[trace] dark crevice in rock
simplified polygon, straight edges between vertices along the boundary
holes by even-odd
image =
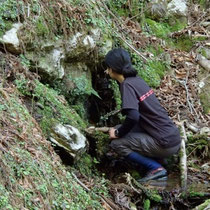
[[[69,166],[69,165],[73,165],[74,161],[72,157],[64,148],[57,146],[54,147],[55,152],[59,155],[64,165]]]
[[[116,109],[116,103],[115,103],[113,90],[110,87],[110,78],[106,75],[105,74],[103,69],[100,67],[97,71],[92,73],[92,85],[94,89],[95,90],[96,90],[100,97],[100,98],[97,97],[93,95],[90,96],[89,99],[88,116],[89,122],[98,126],[108,126],[112,125],[112,126],[119,123],[119,119],[115,116],[110,116],[107,120],[103,121],[102,118],[103,116],[112,111]]]

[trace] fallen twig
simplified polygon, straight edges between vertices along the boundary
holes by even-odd
[[[142,192],[151,200],[158,202],[161,202],[162,201],[162,197],[158,194],[155,192],[151,191],[142,185],[138,182],[132,177],[131,177],[129,173],[126,173],[126,180],[129,185],[133,190],[139,194],[142,194]],[[132,184],[132,180],[133,182],[139,189],[136,189]],[[140,189],[141,191],[138,190]]]
[[[182,84],[184,87],[186,91],[186,95],[187,103],[189,107],[191,115],[192,113],[193,115],[193,111],[194,111],[196,118],[195,118],[197,122],[200,122],[198,114],[196,110],[191,102],[189,95],[189,90],[187,85],[188,81],[189,74],[189,70],[188,69],[186,76],[185,81],[178,80],[180,84]]]
[[[199,22],[205,17],[208,12],[208,9],[205,13],[204,11],[204,14],[194,22],[185,28],[179,31],[175,32],[170,35],[172,37],[181,35],[187,32],[195,25]]]
[[[110,206],[110,200],[109,202],[109,203],[108,203],[106,198],[104,196],[98,195],[96,195],[100,197],[100,198],[111,210],[118,209],[118,207],[114,204],[112,203]],[[92,191],[83,183],[78,179],[76,175],[72,172],[71,175],[72,173],[72,175],[78,183],[80,185],[88,192]],[[113,209],[111,206],[112,204],[114,207]]]
[[[92,126],[84,130],[88,133],[91,134],[92,134],[97,131],[102,131],[100,132],[108,133],[108,132],[110,128],[108,127],[96,127]]]

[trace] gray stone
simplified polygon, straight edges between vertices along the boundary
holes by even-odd
[[[10,52],[14,54],[20,54],[21,50],[20,52],[20,42],[18,37],[17,34],[18,31],[22,25],[21,23],[15,23],[11,29],[4,34],[2,38],[0,38],[0,42],[5,45],[6,49]]]
[[[82,134],[80,132],[78,129],[70,125],[64,125],[58,124],[52,129],[52,133],[50,139],[52,142],[61,147],[65,149],[72,157],[76,159],[82,154],[85,152],[88,145],[86,137]]]
[[[73,58],[80,61],[83,60],[87,59],[87,57],[89,58],[90,53],[95,49],[97,40],[96,40],[90,35],[85,34],[85,32],[77,32],[74,36],[70,38],[68,42],[66,44],[66,56],[68,60],[72,60]]]
[[[208,162],[204,164],[201,166],[202,171],[209,174],[210,176],[210,162]]]
[[[210,128],[208,127],[203,127],[202,129],[201,127],[200,134],[202,135],[206,135],[210,136]]]
[[[188,9],[186,0],[172,0],[168,5],[168,11],[169,15],[180,17],[184,16],[185,18],[187,15],[187,13]]]
[[[205,69],[200,70],[198,74],[199,83],[198,84],[199,90],[199,94],[202,106],[203,106],[205,113],[210,114],[210,93],[209,95],[210,89],[210,75],[209,73],[210,69],[208,70],[204,68]],[[210,60],[208,60],[209,61],[210,63]]]
[[[90,68],[94,69],[94,67],[104,58],[108,51],[112,49],[112,43],[111,39],[107,38],[105,40],[106,34],[102,34],[101,29],[97,28],[93,28],[88,31],[79,31],[73,35],[66,41],[61,37],[55,41],[50,41],[44,42],[44,40],[40,40],[40,49],[33,50],[29,49],[26,49],[26,54],[25,55],[34,65],[38,71],[43,80],[49,81],[58,80],[63,80],[65,86],[68,91],[73,87],[72,81],[69,80],[68,76],[74,77],[82,75],[91,80],[90,72]]]
[[[34,61],[34,58],[37,62],[37,67],[42,74],[43,74],[50,79],[50,78],[55,79],[62,79],[64,75],[65,74],[63,64],[62,66],[62,61],[64,58],[63,49],[54,49],[48,53],[44,53],[46,54],[43,56],[39,56],[31,59]]]
[[[150,0],[149,7],[147,8],[151,8],[149,10],[149,17],[150,15],[152,19],[157,19],[157,20],[166,16],[167,12],[167,1],[165,0],[152,0],[151,2]]]
[[[99,58],[102,58],[103,59],[108,52],[112,49],[113,43],[111,39],[106,39],[106,41],[105,39],[101,45],[101,47],[100,47],[98,52]]]

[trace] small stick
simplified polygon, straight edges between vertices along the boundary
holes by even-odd
[[[111,127],[96,127],[92,126],[84,130],[88,133],[91,134],[92,134],[97,131],[102,131],[100,132],[108,133],[110,128]]]
[[[76,177],[78,176],[76,176],[73,172],[71,173],[72,175],[79,184],[88,192],[92,191]],[[107,204],[107,202],[103,197],[99,195],[100,199],[105,203],[106,203],[106,205],[111,209],[109,210],[114,210],[109,204],[108,202]]]

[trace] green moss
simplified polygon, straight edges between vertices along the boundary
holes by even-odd
[[[134,65],[137,70],[139,75],[146,81],[149,86],[154,87],[154,88],[159,86],[160,84],[160,82],[164,75],[167,69],[168,68],[166,63],[163,61],[156,60],[152,60],[148,62],[143,66],[141,62],[140,65],[138,65],[139,63],[138,59],[136,63],[134,60]]]
[[[183,29],[187,26],[187,21],[179,20],[179,19],[174,17],[174,16],[170,17],[167,17],[169,18],[164,21],[166,21],[171,32],[179,31]],[[170,22],[174,22],[170,24],[169,24]]]
[[[145,24],[147,24],[152,34],[156,35],[158,37],[163,38],[167,38],[167,36],[170,32],[170,29],[167,23],[161,22],[157,22],[148,18],[145,19]]]
[[[174,47],[183,51],[185,51],[189,52],[196,43],[207,39],[204,37],[191,38],[191,37],[184,35],[182,36],[181,36],[177,38],[172,40],[174,42],[170,42]]]
[[[89,177],[92,177],[95,170],[96,170],[95,165],[95,164],[92,158],[89,154],[85,153],[84,153],[80,159],[75,163],[75,168],[77,169],[83,174]]]
[[[159,45],[153,46],[155,45],[151,45],[147,47],[146,50],[147,51],[152,53],[155,57],[161,55],[164,51],[164,49]]]
[[[207,199],[204,203],[196,207],[196,210],[204,210],[209,208],[210,203],[210,199]]]
[[[191,191],[188,196],[189,197],[202,197],[206,194],[205,193],[199,192],[193,192]]]
[[[121,103],[122,105],[121,96],[118,83],[114,80],[111,80],[111,89],[113,90],[114,98],[114,99],[116,103],[116,109],[121,109]]]
[[[67,124],[69,124],[78,128],[81,129],[86,127],[86,123],[81,119],[75,110],[68,106],[68,104],[63,101],[61,96],[59,96],[57,92],[54,90],[44,85],[38,81],[39,80],[34,81],[33,87],[29,86],[32,85],[25,79],[18,79],[20,80],[16,80],[17,87],[19,90],[23,95],[31,97],[32,103],[39,103],[42,105],[37,108],[37,113],[41,116],[40,125],[43,131],[46,135],[49,135],[53,126],[58,123]]]
[[[207,55],[206,50],[201,48],[198,52],[202,55],[202,56],[207,57]]]
[[[149,210],[150,208],[150,200],[148,199],[147,198],[144,202],[144,210]]]
[[[1,37],[4,33],[6,31],[10,29],[12,25],[12,22],[17,21],[17,18],[19,14],[22,2],[23,1],[9,0],[3,0],[5,1],[0,1],[0,35]]]
[[[99,159],[104,156],[105,153],[109,150],[108,146],[110,142],[109,137],[109,135],[105,133],[97,131],[97,132],[94,133],[94,138],[96,142],[96,150],[97,158],[99,158]]]
[[[210,157],[209,152],[210,144],[208,140],[207,135],[194,135],[192,136],[188,136],[187,149],[187,154],[194,155],[196,157],[202,157],[204,160],[205,158],[208,159]]]
[[[109,6],[112,10],[113,11],[119,15],[120,16],[128,16],[128,12],[129,12],[126,7],[127,0],[118,0],[114,1],[108,1]]]
[[[177,49],[181,49],[180,50],[189,52],[192,48],[194,44],[193,40],[191,39],[187,36],[183,36],[181,37],[180,37],[174,40],[174,44]]]
[[[198,3],[203,9],[207,8],[206,9],[208,8],[206,7],[209,3],[209,1],[207,0],[196,0],[193,2]]]
[[[150,32],[158,37],[162,38],[169,39],[168,36],[171,32],[173,32],[181,30],[187,26],[187,22],[183,21],[180,20],[174,17],[167,17],[167,18],[163,20],[158,22],[154,20],[152,20],[148,18],[145,19],[145,24],[147,24],[150,30]]]
[[[38,36],[42,36],[47,38],[47,36],[48,36],[50,32],[48,27],[43,17],[41,16],[35,21],[36,29],[36,33]]]
[[[118,15],[121,16],[132,17],[136,16],[136,17],[139,21],[139,18],[141,10],[144,6],[144,1],[134,0],[129,2],[129,4],[127,0],[120,0],[110,1],[111,0],[107,1],[107,4],[110,9],[113,13]]]
[[[67,99],[72,108],[74,108],[81,118],[85,120],[86,118],[87,120],[87,111],[85,108],[87,100],[90,95],[93,95],[99,98],[101,98],[100,97],[97,92],[93,89],[91,81],[91,79],[86,77],[87,76],[81,75],[83,76],[72,78],[74,77],[69,76],[69,81],[71,81],[74,85],[74,89],[73,87],[70,91],[66,91],[64,88],[62,83],[58,84],[57,88],[61,90],[61,93],[63,93]]]

